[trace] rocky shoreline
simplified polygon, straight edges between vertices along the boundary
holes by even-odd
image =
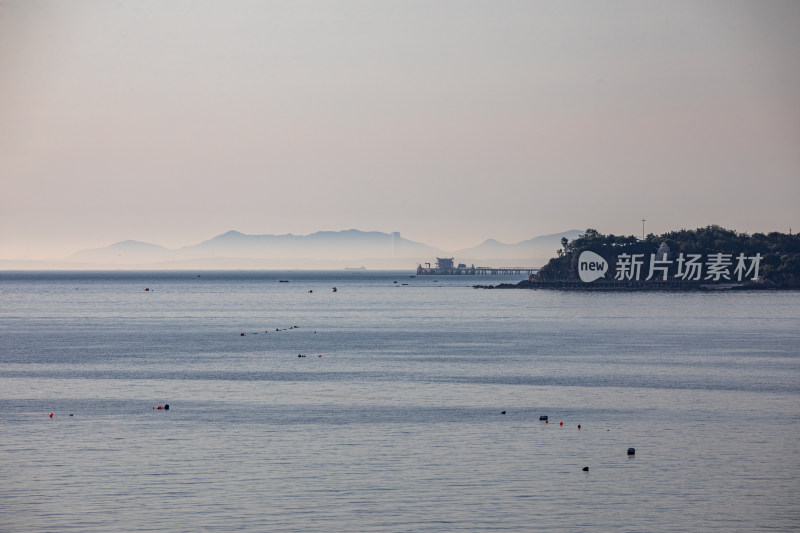
[[[609,281],[586,283],[576,280],[564,280],[536,281],[524,280],[516,284],[506,283],[495,285],[473,285],[473,289],[522,289],[535,290],[539,289],[560,290],[603,291],[712,291],[731,290],[735,291],[794,290],[800,290],[800,283],[793,279],[794,283],[775,283],[769,280],[758,282],[734,283],[720,283],[714,284],[695,282],[635,282],[625,281],[621,282]]]

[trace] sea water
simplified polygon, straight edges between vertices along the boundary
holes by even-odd
[[[788,531],[800,529],[800,292],[579,292],[472,289],[472,285],[520,281],[515,277],[413,276],[413,272],[6,272],[0,273],[0,531],[274,531],[278,532],[475,531]]]

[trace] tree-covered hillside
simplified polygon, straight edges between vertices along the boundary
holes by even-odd
[[[562,239],[558,257],[551,259],[531,281],[578,280],[578,259],[583,251],[592,251],[609,261],[603,280],[632,280],[632,264],[638,268],[636,279],[676,279],[718,282],[733,281],[753,282],[753,278],[764,286],[788,288],[800,288],[800,236],[776,232],[747,234],[713,225],[693,230],[680,230],[658,235],[650,234],[643,240],[630,236],[605,235],[591,228],[574,240]],[[696,276],[686,277],[692,266],[697,267]]]

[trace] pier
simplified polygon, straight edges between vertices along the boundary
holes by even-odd
[[[426,263],[417,267],[417,275],[525,275],[529,276],[538,273],[539,267],[502,267],[480,266],[460,264],[454,267],[453,258],[437,258],[436,265],[432,267],[430,263]]]

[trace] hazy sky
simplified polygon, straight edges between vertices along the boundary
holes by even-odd
[[[351,228],[391,232],[449,250],[473,246],[490,237],[509,243],[548,233],[592,227],[606,233],[640,234],[642,217],[652,233],[717,224],[747,232],[800,229],[800,1],[563,2],[559,1],[15,1],[1,0],[0,17],[0,259],[62,257],[74,251],[131,239],[175,247],[192,244],[231,229],[253,234],[307,233]]]

